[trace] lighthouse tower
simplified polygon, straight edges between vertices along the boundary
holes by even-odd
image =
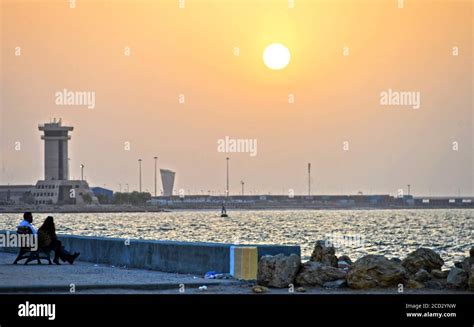
[[[62,126],[61,120],[54,119],[52,122],[39,126],[39,130],[44,133],[41,137],[44,142],[44,158],[45,180],[69,180],[68,153],[68,142],[71,138],[68,133],[74,129],[70,126]]]
[[[81,180],[69,180],[69,167],[68,142],[71,138],[69,132],[73,130],[73,126],[63,126],[61,120],[54,119],[50,122],[39,126],[39,130],[43,132],[41,139],[44,140],[44,180],[37,181],[33,193],[35,203],[40,205],[45,204],[76,205],[87,204],[97,204],[98,200],[91,190],[87,182],[81,178]]]

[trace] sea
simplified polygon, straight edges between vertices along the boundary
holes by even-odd
[[[228,210],[229,217],[220,217],[220,211],[195,210],[164,212],[126,213],[67,213],[35,214],[33,223],[37,228],[49,214],[54,217],[58,234],[110,237],[129,239],[168,240],[199,242],[229,243],[242,245],[251,244],[266,244],[297,245],[301,246],[302,260],[308,260],[316,241],[323,240],[336,248],[336,255],[348,255],[353,261],[367,254],[380,254],[390,258],[397,257],[402,259],[410,252],[422,247],[428,247],[438,252],[445,262],[446,269],[452,266],[456,262],[468,256],[469,250],[474,244],[474,209],[415,209],[413,210],[251,210],[239,211]],[[21,214],[1,213],[0,218],[0,230],[14,230],[21,219]]]

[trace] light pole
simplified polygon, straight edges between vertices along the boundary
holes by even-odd
[[[407,185],[408,189],[408,195],[410,195],[410,186],[412,185],[409,184]]]
[[[310,197],[311,193],[311,163],[308,163],[308,194]]]
[[[129,185],[128,183],[124,184],[126,185],[126,192],[127,194],[126,199],[126,203],[129,204]]]
[[[138,159],[139,167],[139,190],[140,194],[142,190],[142,181],[141,166],[142,159]]]
[[[229,195],[229,159],[231,158],[227,157],[226,160],[226,166],[227,170],[226,179],[226,197],[230,196]]]
[[[158,157],[155,156],[154,158],[155,162],[154,161],[155,166],[154,173],[154,189],[155,197],[157,197],[157,161]]]
[[[119,193],[122,193],[122,184],[121,183],[117,184],[119,185]]]
[[[242,197],[244,194],[244,184],[245,184],[243,180],[241,181],[242,191]]]
[[[84,179],[84,175],[83,174],[85,165],[83,164],[80,165],[81,171],[81,181],[85,180]]]

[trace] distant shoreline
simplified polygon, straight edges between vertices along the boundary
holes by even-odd
[[[15,207],[11,208],[7,207],[0,207],[0,214],[4,213],[6,214],[21,213],[28,211],[39,213],[132,213],[155,212],[169,212],[192,211],[220,211],[222,206],[206,207],[199,207],[191,206],[187,207],[181,206],[168,207],[146,206],[132,206],[128,207],[116,206],[85,206],[75,207],[67,206],[63,207],[53,206],[43,206],[39,207],[22,207],[24,208]],[[320,211],[328,210],[335,211],[343,211],[390,210],[445,210],[474,209],[472,206],[459,206],[455,207],[451,206],[386,206],[374,207],[352,206],[341,207],[333,206],[329,207],[305,206],[254,206],[250,207],[246,206],[237,206],[229,204],[226,207],[230,214],[233,211],[272,211],[276,210],[283,211],[309,211],[307,210]]]

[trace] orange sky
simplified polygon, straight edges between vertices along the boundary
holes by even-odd
[[[138,189],[137,158],[143,158],[143,188],[153,191],[153,156],[158,155],[160,167],[177,171],[177,187],[196,192],[211,190],[222,193],[225,188],[225,156],[231,156],[231,195],[240,191],[240,180],[245,180],[247,191],[286,193],[291,187],[298,194],[306,193],[306,163],[313,163],[313,193],[395,193],[409,183],[416,194],[474,194],[472,77],[473,1],[450,1],[406,0],[404,9],[397,8],[397,1],[325,1],[295,0],[295,8],[290,9],[286,0],[236,1],[186,0],[184,9],[179,9],[179,1],[110,1],[76,0],[76,8],[70,9],[67,1],[23,1],[1,0],[1,20],[1,159],[0,184],[30,184],[43,176],[43,147],[37,125],[57,116],[75,127],[70,145],[72,177],[79,177],[79,163],[86,164],[86,176],[91,184],[118,189],[118,183],[130,183],[130,189]],[[380,93],[388,89],[421,92],[421,109],[380,106]],[[280,71],[271,71],[262,62],[263,49],[272,42],[281,42],[289,48],[292,58],[288,67]],[[56,106],[54,95],[62,89],[96,92],[96,108]],[[227,137],[258,140],[258,153],[254,158],[247,153],[229,154],[217,152],[216,140]],[[124,56],[124,47],[131,47],[131,56]],[[124,151],[124,142],[131,142],[131,151]],[[458,142],[460,151],[453,151],[451,142]],[[179,94],[185,94],[185,105],[178,102]],[[453,46],[459,47],[459,56],[452,56]],[[288,103],[288,94],[294,94],[295,103]],[[234,47],[240,47],[240,56],[233,55]],[[343,47],[349,47],[349,56],[343,56]],[[15,49],[20,46],[22,56],[15,56]],[[349,142],[349,151],[343,151],[344,141]],[[21,151],[16,151],[15,142],[21,142]]]

